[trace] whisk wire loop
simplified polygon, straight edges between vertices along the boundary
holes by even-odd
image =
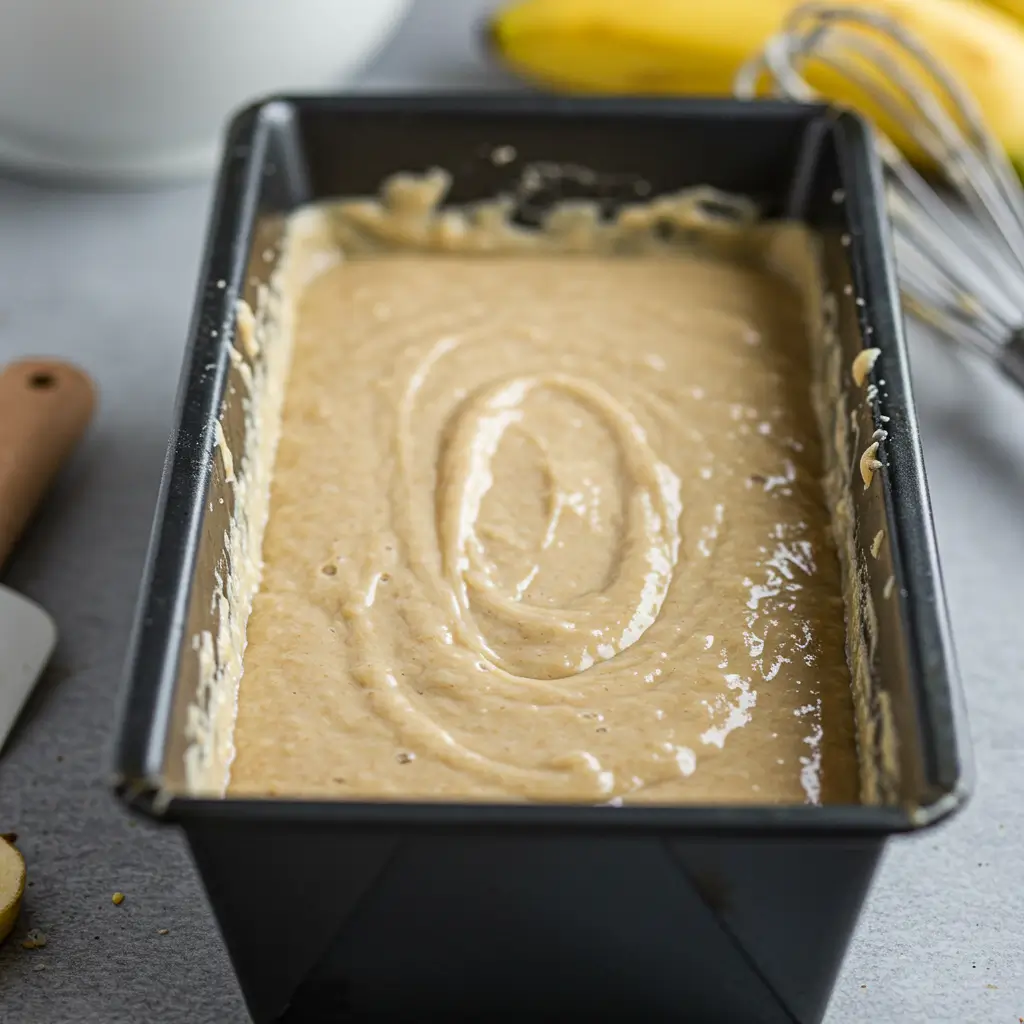
[[[794,8],[778,33],[738,73],[734,90],[739,97],[754,98],[765,83],[773,95],[805,102],[820,99],[809,79],[811,71],[840,78],[855,89],[894,129],[903,133],[930,159],[941,179],[938,190],[916,170],[888,136],[879,130],[876,144],[883,164],[901,288],[907,310],[940,335],[999,362],[1010,375],[1024,385],[1024,202],[1024,189],[1003,147],[986,126],[977,102],[911,32],[883,12],[868,8],[813,2]]]

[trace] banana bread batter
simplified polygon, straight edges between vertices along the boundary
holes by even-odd
[[[263,579],[249,622],[229,792],[333,797],[687,803],[857,802],[859,785],[838,562],[821,485],[821,444],[811,404],[803,303],[786,281],[749,262],[700,257],[516,254],[494,257],[405,253],[353,258],[322,271],[301,296],[263,555]]]

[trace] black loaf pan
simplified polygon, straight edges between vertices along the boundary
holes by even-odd
[[[879,172],[867,130],[857,118],[825,107],[775,103],[445,97],[345,98],[277,98],[242,111],[229,130],[132,646],[115,769],[117,792],[131,808],[183,827],[255,1022],[617,1020],[807,1024],[820,1021],[886,837],[932,824],[963,804],[967,787],[962,722],[916,426]],[[885,421],[882,483],[856,495],[857,544],[879,620],[871,670],[892,709],[901,766],[899,790],[883,805],[775,808],[514,806],[196,799],[181,795],[184,708],[195,691],[195,656],[185,657],[195,632],[216,626],[210,604],[228,502],[219,461],[213,460],[215,423],[222,410],[233,448],[241,441],[229,351],[237,297],[253,300],[272,268],[265,255],[288,212],[311,199],[372,194],[390,173],[443,167],[454,173],[453,202],[493,197],[535,160],[589,167],[610,206],[636,193],[614,183],[646,179],[655,194],[704,183],[756,197],[770,215],[802,218],[822,233],[829,291],[837,298],[844,367],[870,338],[882,351],[872,379],[885,382],[871,401],[851,400],[863,439]],[[514,146],[517,163],[497,167],[491,155],[497,146]],[[865,552],[883,526],[886,540],[876,559]],[[595,194],[582,174],[575,195]]]

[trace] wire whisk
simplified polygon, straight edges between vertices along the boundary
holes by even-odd
[[[803,102],[820,99],[803,74],[809,64],[842,77],[912,139],[934,162],[942,182],[937,190],[910,163],[888,136],[876,130],[877,147],[884,169],[901,292],[906,310],[947,340],[963,345],[994,361],[1019,387],[1024,388],[1024,189],[1004,149],[988,129],[974,99],[912,34],[885,14],[869,8],[810,3],[793,9],[781,29],[737,75],[734,92],[742,98],[754,98],[766,77],[775,95]]]

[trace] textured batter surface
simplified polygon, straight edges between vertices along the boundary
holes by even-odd
[[[348,260],[323,274],[302,297],[264,550],[265,576],[250,619],[232,773],[233,792],[684,802],[855,802],[858,783],[838,569],[821,488],[821,451],[810,403],[806,328],[798,295],[769,272],[709,258],[540,256],[483,258],[406,255]]]

